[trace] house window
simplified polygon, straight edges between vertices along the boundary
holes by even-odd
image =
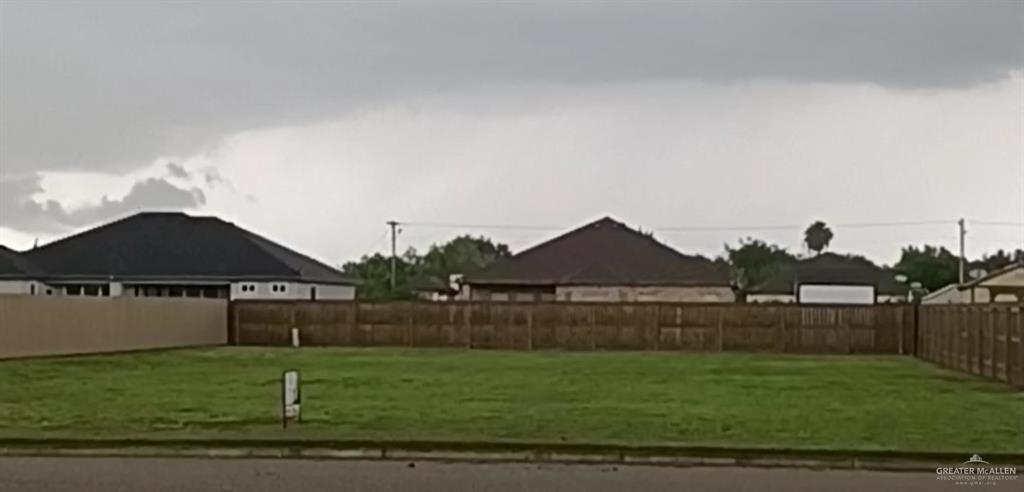
[[[284,284],[273,284],[271,288],[272,292],[281,293],[285,292],[286,290],[286,285]]]
[[[73,295],[77,296],[82,294],[82,287],[79,285],[69,285],[65,287],[65,295]]]
[[[99,286],[95,285],[87,285],[83,287],[83,292],[85,296],[99,296]]]
[[[188,297],[200,297],[201,293],[201,289],[198,287],[189,287],[185,288],[185,295]]]
[[[179,286],[171,286],[173,287],[169,287],[169,291],[168,296],[173,297],[181,297],[183,294],[183,288]]]
[[[110,288],[108,284],[105,284],[99,287],[100,295],[105,296],[110,296]]]
[[[36,285],[34,284],[30,284],[30,295],[35,295],[36,293]]]
[[[202,297],[207,298],[219,298],[219,293],[217,287],[204,287],[202,290]]]
[[[52,295],[53,293],[52,289],[48,289],[50,288],[46,289],[46,295]]]

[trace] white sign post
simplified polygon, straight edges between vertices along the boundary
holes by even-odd
[[[300,417],[301,397],[299,372],[294,370],[288,370],[283,373],[282,378],[282,423],[284,428],[287,428],[289,420],[301,421]]]

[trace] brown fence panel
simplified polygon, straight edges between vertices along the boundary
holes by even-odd
[[[943,367],[991,379],[1006,382],[1018,387],[1024,387],[1024,320],[1021,305],[999,304],[983,304],[979,305],[938,306],[920,306],[918,317],[918,342],[920,347],[917,357]]]
[[[917,344],[913,306],[812,306],[736,304],[601,303],[378,302],[235,301],[232,308],[231,342],[244,345],[289,345],[291,328],[298,328],[303,345],[450,347],[528,350],[668,350],[691,351],[753,351],[811,353],[912,353]],[[943,339],[930,334],[942,334],[944,327],[927,326],[917,333],[927,351],[946,353]],[[999,320],[992,328],[1008,334],[1015,329],[1012,320]],[[993,371],[1008,371],[1007,366],[995,366]]]
[[[228,342],[228,304],[226,300],[178,298],[87,297],[0,295],[0,359],[23,357],[97,353],[193,346],[222,345]]]

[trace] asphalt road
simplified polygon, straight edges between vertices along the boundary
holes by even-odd
[[[907,491],[964,490],[965,486],[937,481],[933,473],[900,473],[857,471],[818,471],[794,469],[712,468],[679,468],[632,466],[489,464],[419,462],[271,460],[154,458],[32,458],[0,457],[0,491],[35,492],[68,491],[93,492],[161,492],[208,491],[225,492],[348,491],[371,492],[411,491],[480,492],[537,491],[582,492],[633,491],[740,491],[761,492],[784,491]],[[1002,483],[995,487],[984,487],[986,491],[1011,490],[1020,483]]]

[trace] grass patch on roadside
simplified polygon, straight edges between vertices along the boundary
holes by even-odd
[[[805,356],[760,354],[592,353],[310,348],[299,349],[225,348],[0,362],[0,438],[138,438],[423,440],[658,445],[693,445],[817,449],[976,452],[1024,452],[1024,394],[999,384],[941,370],[906,356]],[[303,423],[285,431],[279,428],[280,375],[284,369],[299,369],[303,379]]]

